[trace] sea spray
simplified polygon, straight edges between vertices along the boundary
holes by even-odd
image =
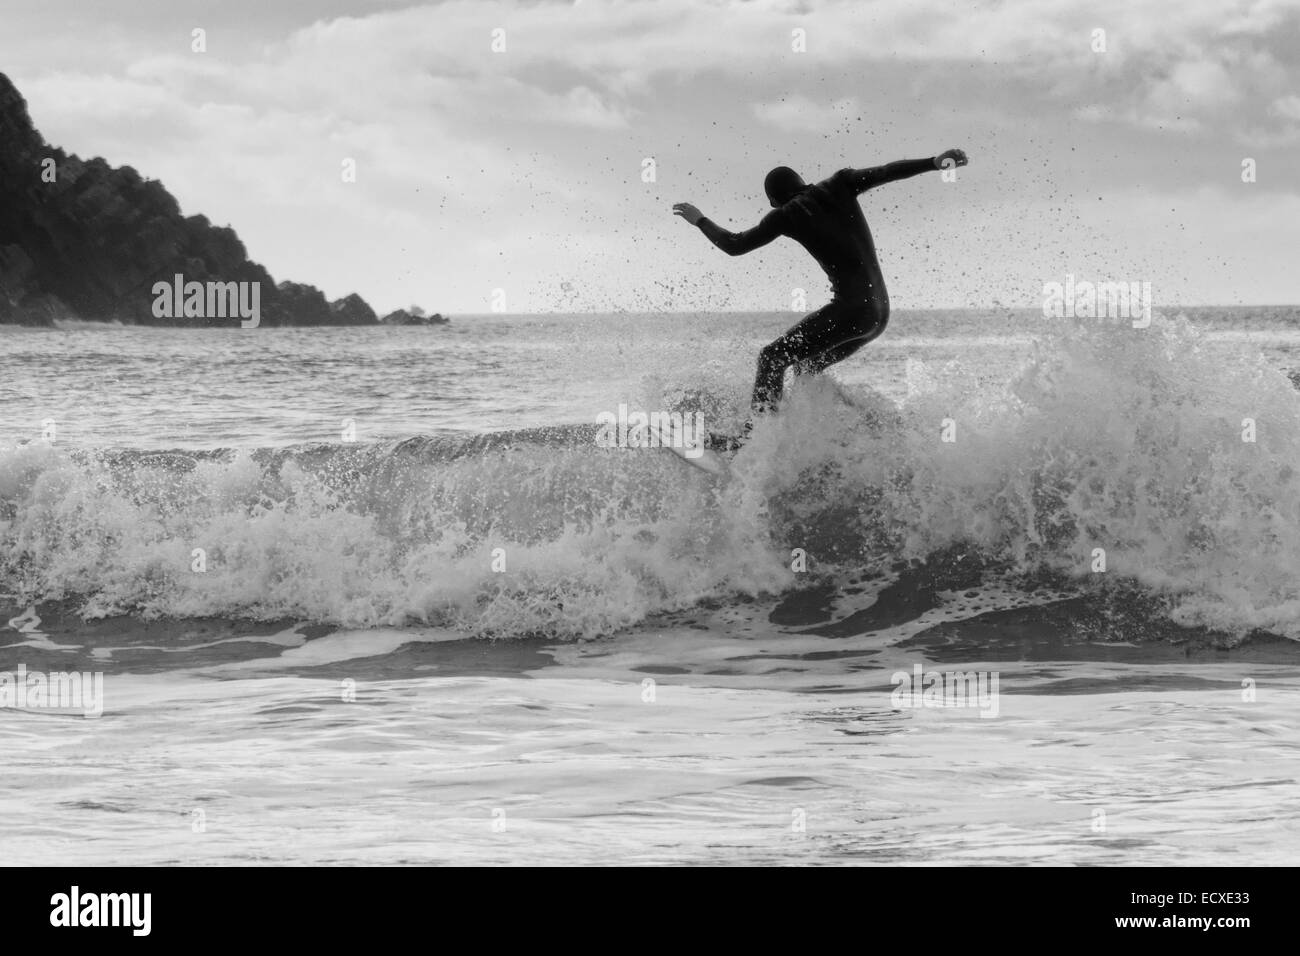
[[[819,583],[836,586],[942,553],[970,554],[1003,571],[1055,575],[1095,589],[1139,588],[1174,621],[1240,635],[1257,628],[1300,637],[1300,486],[1300,399],[1285,375],[1248,351],[1209,350],[1186,322],[1156,319],[1148,329],[1090,323],[1050,322],[1033,356],[1011,381],[989,381],[978,367],[912,363],[908,395],[898,408],[868,390],[846,390],[828,376],[795,379],[779,417],[759,421],[723,484],[656,449],[596,448],[586,425],[499,436],[235,451],[155,453],[28,444],[0,451],[0,589],[29,601],[71,597],[84,613],[291,619],[359,626],[435,624],[482,636],[592,637],[637,624],[657,613]],[[726,381],[717,392],[691,379],[650,382],[636,400],[647,407],[706,412],[710,421],[745,418],[744,382]],[[794,548],[806,556],[806,573],[790,567]]]

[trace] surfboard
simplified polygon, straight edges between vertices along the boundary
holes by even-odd
[[[658,439],[658,446],[671,453],[685,463],[716,477],[724,478],[729,475],[728,459],[711,445],[725,447],[725,436],[716,436],[710,432],[710,439],[705,445],[689,443],[678,438],[670,428],[651,429]],[[722,439],[721,444],[716,439]]]
[[[716,452],[708,448],[686,449],[668,445],[665,449],[683,461],[692,466],[716,477],[725,478],[730,474],[727,460]]]

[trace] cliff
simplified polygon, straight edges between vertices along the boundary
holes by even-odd
[[[244,245],[231,228],[213,226],[204,215],[183,216],[175,198],[158,182],[144,179],[131,167],[114,168],[100,158],[85,160],[48,145],[31,122],[25,101],[7,77],[0,72],[0,323],[45,324],[64,317],[135,324],[238,325],[234,310],[205,308],[197,297],[191,310],[182,309],[180,290],[160,307],[156,283],[173,283],[179,274],[187,284],[256,283],[260,325],[375,325],[379,321],[373,309],[356,294],[330,303],[319,289],[309,285],[275,281],[264,267],[248,258]]]

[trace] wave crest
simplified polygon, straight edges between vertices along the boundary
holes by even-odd
[[[577,425],[465,438],[417,438],[399,443],[199,452],[81,451],[33,444],[0,451],[0,584],[30,600],[77,596],[88,615],[285,617],[353,626],[436,624],[479,635],[596,636],[705,600],[781,591],[805,581],[790,568],[792,549],[804,549],[814,578],[844,583],[958,548],[978,553],[985,564],[1033,575],[1048,572],[1101,588],[1141,586],[1175,622],[1239,634],[1258,628],[1300,638],[1300,486],[1300,399],[1285,375],[1254,353],[1211,350],[1185,321],[1158,320],[1145,330],[1099,324],[1052,324],[1013,382],[986,382],[979,368],[909,362],[909,395],[899,408],[871,391],[845,389],[824,376],[796,381],[778,418],[760,422],[723,485],[658,450],[596,448],[594,426]],[[706,411],[711,421],[740,421],[744,391],[697,376],[645,383],[646,407]]]

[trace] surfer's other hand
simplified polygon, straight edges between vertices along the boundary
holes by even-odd
[[[690,224],[694,226],[703,218],[703,214],[693,205],[689,203],[678,203],[673,206],[674,214],[682,217]]]
[[[940,169],[956,167],[962,167],[968,165],[968,159],[964,150],[955,148],[947,150],[935,157],[935,168]]]

